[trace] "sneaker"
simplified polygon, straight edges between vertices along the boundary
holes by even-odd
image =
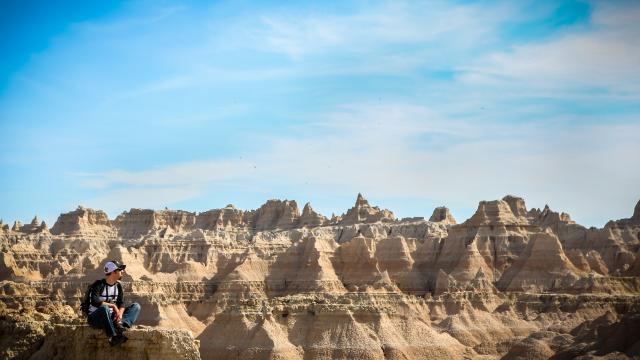
[[[123,321],[122,322],[122,326],[123,326],[128,329],[132,328],[132,325],[129,324]]]
[[[125,324],[121,322],[116,322],[118,323],[114,323],[114,327],[116,331],[116,333],[120,335],[124,333],[128,328]]]
[[[109,344],[114,347],[119,345],[127,341],[128,339],[126,336],[122,335],[118,335],[111,337],[109,340]]]

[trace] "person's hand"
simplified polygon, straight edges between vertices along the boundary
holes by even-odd
[[[112,303],[107,303],[108,305],[115,314],[118,314],[118,309],[116,305]]]
[[[122,318],[124,309],[117,309],[116,307],[115,312],[115,322],[120,322]]]

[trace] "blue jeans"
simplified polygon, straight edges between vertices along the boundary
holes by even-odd
[[[116,335],[116,331],[114,326],[112,317],[109,306],[105,304],[99,307],[93,312],[89,314],[87,319],[90,326],[99,329],[104,329],[107,336],[111,337]],[[122,319],[123,326],[133,326],[138,317],[140,310],[140,304],[134,303],[125,308]]]

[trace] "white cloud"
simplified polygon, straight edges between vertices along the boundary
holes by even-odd
[[[265,28],[254,33],[253,43],[265,50],[285,54],[298,61],[309,56],[321,56],[329,54],[356,54],[370,62],[375,62],[377,57],[389,59],[384,55],[394,53],[389,47],[399,45],[417,47],[429,47],[429,51],[419,50],[414,54],[415,48],[402,57],[418,58],[421,63],[430,62],[439,57],[442,51],[450,52],[456,49],[475,47],[494,39],[494,33],[499,22],[513,17],[513,10],[503,6],[483,7],[475,5],[455,5],[438,1],[426,3],[416,3],[394,2],[363,8],[351,14],[331,15],[304,14],[266,15],[261,18]],[[376,53],[376,58],[368,57]]]
[[[582,89],[586,86],[601,87],[620,92],[640,93],[640,27],[638,20],[640,16],[640,8],[634,3],[629,6],[612,3],[597,3],[594,9],[591,26],[576,28],[544,41],[516,45],[509,51],[496,52],[486,56],[475,64],[462,69],[468,73],[461,79],[468,83],[481,84],[500,84],[507,85],[511,82],[531,88],[543,88],[551,90],[572,89]]]

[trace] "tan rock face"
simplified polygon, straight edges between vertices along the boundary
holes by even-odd
[[[453,225],[457,224],[455,219],[450,212],[448,208],[444,207],[438,207],[436,208],[435,208],[429,220],[429,221],[436,222],[441,222],[448,225]]]
[[[515,216],[507,202],[502,200],[496,200],[494,201],[481,201],[475,214],[465,222],[465,224],[478,226],[479,225],[486,225],[490,224],[497,225],[508,225],[527,224],[526,220],[521,219]]]
[[[316,227],[326,225],[328,224],[328,219],[320,214],[314,211],[310,204],[311,203],[306,203],[304,207],[298,223],[298,226]]]
[[[252,220],[253,226],[257,231],[269,229],[290,229],[296,226],[300,215],[299,210],[295,201],[290,201],[270,200],[257,210]]]
[[[349,225],[359,223],[369,223],[381,221],[393,221],[395,218],[394,214],[390,211],[386,209],[382,210],[377,207],[371,206],[365,198],[359,193],[354,207],[348,210],[347,213],[342,216],[339,222],[342,225]]]
[[[58,235],[64,234],[69,235],[88,235],[107,236],[114,232],[114,230],[108,217],[103,211],[90,209],[81,207],[79,207],[74,211],[60,215],[51,230],[51,234]]]
[[[141,328],[129,331],[125,335],[130,339],[119,347],[110,347],[102,331],[93,329],[87,326],[58,325],[46,334],[43,345],[29,358],[36,360],[53,359],[63,353],[65,358],[84,359],[90,360],[119,358],[126,359],[137,359],[141,360],[150,358],[171,360],[175,359],[194,360],[200,359],[199,344],[188,331],[182,330]]]
[[[120,215],[113,221],[114,226],[118,229],[118,236],[121,238],[135,239],[147,234],[157,232],[167,232],[174,233],[181,232],[194,228],[196,217],[195,213],[188,212],[179,210],[175,211],[171,210],[157,211],[141,209],[133,209]]]
[[[509,206],[513,214],[517,217],[527,217],[528,213],[526,208],[524,199],[510,195],[506,195],[502,200],[506,202]]]
[[[61,216],[49,233],[38,219],[0,231],[0,330],[7,341],[0,343],[3,354],[37,354],[41,357],[106,343],[99,333],[84,333],[77,325],[83,321],[70,314],[64,322],[57,314],[61,305],[72,312],[88,283],[101,276],[103,262],[113,259],[126,263],[128,272],[123,280],[128,300],[142,304],[141,325],[189,330],[200,341],[199,354],[204,358],[269,358],[278,359],[353,358],[499,358],[506,355],[517,358],[530,349],[538,349],[547,357],[565,350],[574,342],[571,330],[610,311],[616,314],[640,312],[640,295],[637,212],[630,218],[608,222],[604,229],[587,229],[573,222],[569,216],[548,208],[527,210],[523,199],[512,196],[480,203],[473,217],[457,225],[446,208],[435,211],[430,222],[420,218],[395,219],[392,212],[375,207],[359,195],[353,208],[340,217],[325,218],[306,203],[301,214],[295,201],[269,200],[257,210],[244,211],[231,206],[199,213],[175,210],[130,210],[110,221],[104,212],[81,208]],[[149,329],[128,343],[124,357],[136,358],[139,349],[156,357],[192,354],[193,338],[171,333],[154,333]],[[58,345],[51,340],[61,335],[69,340]],[[43,340],[40,350],[29,347]],[[79,339],[80,334],[93,340]]]
[[[232,205],[228,205],[224,208],[211,210],[198,214],[196,218],[196,228],[207,230],[218,230],[238,228],[244,228],[248,226],[245,219],[245,213]]]
[[[536,234],[532,236],[526,249],[516,261],[503,275],[498,283],[498,288],[513,291],[525,290],[529,288],[533,288],[539,291],[568,288],[584,274],[573,265],[564,252],[557,236],[548,230],[547,232]]]

